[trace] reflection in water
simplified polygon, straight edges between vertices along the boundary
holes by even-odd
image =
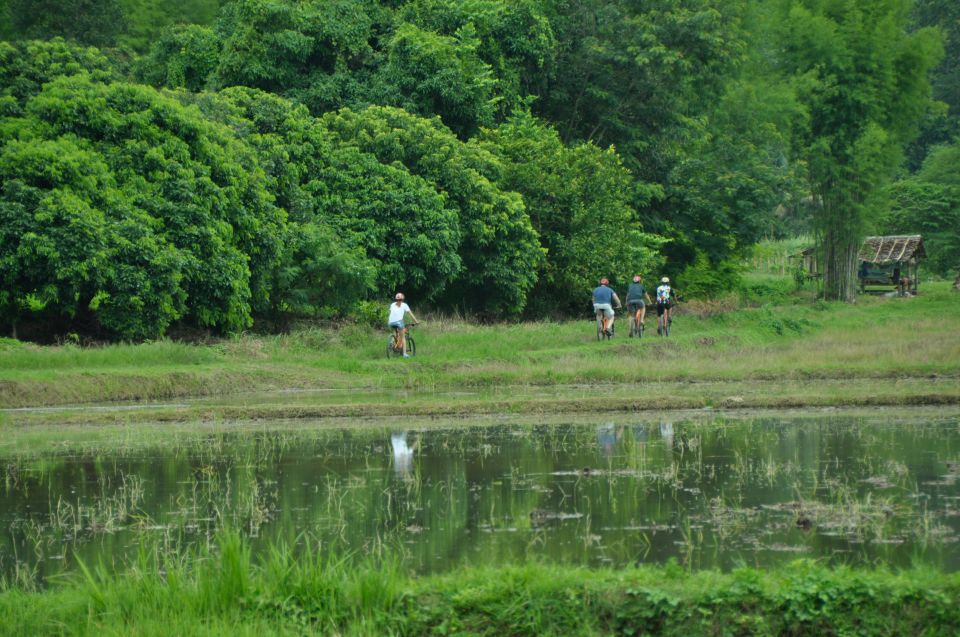
[[[638,424],[631,427],[635,441],[638,443],[645,444],[648,438],[647,427],[644,425]]]
[[[597,440],[601,453],[605,460],[610,460],[615,453],[618,441],[622,438],[623,432],[623,426],[618,426],[611,422],[607,422],[599,426],[597,430]]]
[[[405,477],[411,474],[413,463],[414,450],[407,444],[407,432],[400,432],[391,434],[391,442],[393,453],[393,461],[395,474],[400,477]]]
[[[92,436],[89,442],[0,456],[0,576],[35,568],[39,576],[76,568],[75,555],[90,563],[120,563],[134,558],[141,541],[155,541],[174,551],[206,541],[225,525],[249,535],[256,551],[279,539],[295,543],[307,537],[360,554],[375,546],[388,546],[419,572],[439,572],[460,564],[501,564],[533,559],[592,565],[619,565],[675,559],[692,568],[776,565],[803,556],[835,563],[929,564],[952,571],[960,567],[960,418],[896,420],[883,412],[875,417],[759,418],[735,420],[720,416],[645,422],[608,420],[583,424],[470,426],[399,431],[368,429],[265,429],[148,437],[118,429],[113,441]]]
[[[673,448],[674,432],[673,423],[668,421],[661,421],[659,425],[659,433],[667,448]]]

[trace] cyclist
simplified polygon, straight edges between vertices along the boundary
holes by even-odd
[[[635,330],[639,335],[640,327],[645,323],[646,304],[652,302],[642,282],[642,276],[638,274],[633,277],[633,282],[629,286],[626,299],[628,310],[635,321]],[[633,336],[633,330],[630,335]]]
[[[412,319],[414,324],[419,322],[408,305],[405,302],[403,293],[399,292],[395,295],[395,302],[390,304],[388,322],[389,327],[397,331],[397,335],[399,340],[399,348],[403,353],[404,358],[409,358],[406,349],[406,336],[405,317],[408,312]]]
[[[661,285],[656,288],[656,295],[658,322],[658,335],[665,335],[670,319],[670,312],[673,304],[672,299],[673,294],[671,286],[669,284],[669,278],[665,276],[661,280]]]
[[[595,314],[600,311],[603,311],[604,317],[604,334],[611,335],[615,318],[613,303],[616,303],[617,310],[623,307],[616,293],[609,287],[609,280],[605,277],[600,280],[600,285],[593,290],[593,305]]]

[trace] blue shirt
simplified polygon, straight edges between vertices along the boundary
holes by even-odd
[[[612,289],[604,285],[602,285],[594,289],[593,294],[593,302],[596,304],[612,304],[614,293]]]

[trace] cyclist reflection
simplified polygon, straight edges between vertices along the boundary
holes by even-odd
[[[399,477],[407,477],[412,473],[414,453],[420,441],[416,441],[412,446],[408,444],[406,432],[398,432],[391,435],[391,443],[393,452],[394,468],[395,474]]]

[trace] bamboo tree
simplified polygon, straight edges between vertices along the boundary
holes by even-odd
[[[929,74],[942,53],[940,34],[927,28],[908,34],[909,2],[905,0],[785,0],[782,24],[780,63],[792,78],[807,117],[796,129],[795,152],[807,165],[811,190],[818,200],[813,220],[824,277],[824,297],[853,302],[856,292],[857,253],[878,205],[880,192],[901,160],[904,146],[916,133],[919,122],[931,104]]]

